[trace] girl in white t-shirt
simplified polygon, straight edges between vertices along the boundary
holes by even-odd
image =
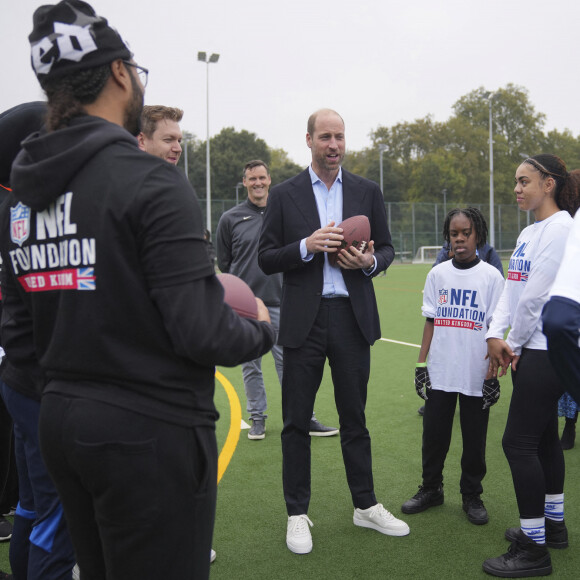
[[[422,462],[423,466],[422,483],[417,494],[403,504],[402,511],[410,515],[443,503],[443,469],[451,438],[455,409],[459,398],[460,419],[463,442],[460,488],[463,498],[463,508],[472,524],[486,524],[489,518],[480,496],[483,490],[481,482],[486,473],[485,449],[490,406],[499,398],[499,384],[497,379],[484,382],[487,372],[485,334],[493,311],[503,289],[504,279],[497,269],[477,257],[476,248],[486,244],[487,226],[481,212],[474,208],[452,210],[446,218],[443,233],[454,254],[453,259],[437,265],[428,273],[424,290],[422,312],[426,319],[415,376],[416,392],[426,401],[423,420]]]
[[[571,217],[580,203],[578,180],[571,178],[563,161],[555,155],[541,154],[525,160],[517,169],[515,192],[519,208],[534,212],[535,222],[521,232],[509,263],[507,281],[486,337],[492,375],[505,374],[510,363],[512,368],[513,393],[502,443],[512,474],[520,518],[520,528],[508,528],[506,538],[513,542],[508,552],[499,557],[486,560],[483,565],[485,571],[495,576],[510,577],[545,575],[552,572],[551,560],[546,545],[553,548],[567,548],[568,538],[563,509],[564,459],[558,435],[557,403],[565,388],[549,360],[540,317],[563,257],[566,238],[573,221]],[[509,328],[509,333],[504,341],[504,334]]]

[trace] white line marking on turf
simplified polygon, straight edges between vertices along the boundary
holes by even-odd
[[[399,341],[393,340],[392,339],[380,338],[379,340],[386,342],[389,342],[406,346],[412,346],[410,347],[420,348],[420,345],[416,344]]]
[[[241,429],[250,429],[250,425],[248,424],[242,419],[241,422]]]

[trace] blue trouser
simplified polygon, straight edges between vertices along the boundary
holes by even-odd
[[[549,358],[557,374],[564,383],[565,388],[579,405],[580,403],[580,304],[572,300],[563,297],[555,296],[546,304],[542,315],[543,331],[547,338]]]
[[[40,407],[39,402],[23,395],[0,381],[0,389],[7,408],[13,419],[14,425],[15,451],[19,480],[19,502],[16,512],[10,550],[10,562],[15,580],[25,580],[29,578],[47,580],[70,580],[75,559],[63,512],[55,486],[49,476],[40,452],[38,426]]]

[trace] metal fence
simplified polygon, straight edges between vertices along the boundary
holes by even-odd
[[[411,261],[421,246],[437,246],[443,245],[443,225],[448,208],[440,203],[420,203],[385,202],[389,226],[398,261]],[[531,222],[529,212],[521,212],[516,205],[495,205],[495,249],[501,254],[510,254],[514,248],[519,232]],[[214,199],[211,206],[212,216],[212,234],[216,231],[218,221],[223,212],[236,205],[235,200],[224,200]],[[489,225],[489,205],[481,204],[468,204],[481,210]],[[205,210],[205,200],[200,199],[201,207]]]

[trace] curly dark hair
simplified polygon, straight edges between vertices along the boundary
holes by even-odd
[[[54,131],[68,125],[73,118],[86,114],[83,106],[94,102],[102,91],[111,74],[110,63],[75,72],[67,76],[55,79],[47,79],[41,84],[48,98],[48,110],[46,122],[46,126],[49,131]]]
[[[568,211],[573,217],[580,204],[580,170],[575,170],[568,172],[564,161],[556,155],[550,154],[540,154],[529,158],[522,162],[530,165],[540,173],[543,179],[550,177],[554,179],[556,186],[554,194],[554,199],[559,209]]]
[[[463,215],[469,219],[476,234],[476,245],[478,249],[484,246],[487,240],[488,227],[484,217],[480,210],[474,207],[462,208],[464,209],[456,208],[449,212],[446,217],[443,228],[443,235],[446,242],[450,243],[450,223],[453,218],[458,215]]]

